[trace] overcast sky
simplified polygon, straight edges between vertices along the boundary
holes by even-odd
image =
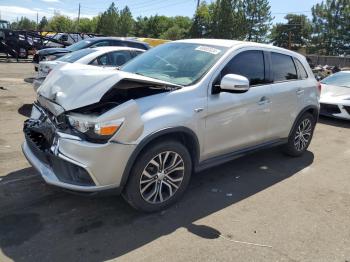
[[[0,6],[1,18],[6,20],[13,21],[22,16],[26,16],[36,21],[37,12],[40,20],[42,16],[52,17],[56,9],[62,14],[76,19],[78,12],[78,6],[81,2],[81,17],[92,17],[105,10],[113,2],[109,0],[24,0],[0,0]],[[134,17],[141,16],[146,16],[158,14],[170,16],[181,15],[192,17],[196,7],[197,0],[116,0],[117,7],[121,9],[127,4],[131,10]],[[291,1],[281,0],[270,0],[272,14],[275,18],[274,22],[282,22],[285,14],[289,12],[301,13],[310,16],[311,14],[310,9],[315,4],[321,2],[321,0],[295,0]]]

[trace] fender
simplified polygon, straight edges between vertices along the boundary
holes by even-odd
[[[301,110],[295,120],[291,129],[289,133],[288,138],[290,137],[291,133],[294,129],[298,121],[302,116],[304,113],[311,109],[314,110],[315,113],[313,114],[316,120],[316,122],[318,121],[319,113],[319,108],[317,106],[313,105],[310,105],[306,107]]]
[[[118,188],[118,192],[122,192],[124,187],[126,184],[133,165],[138,156],[143,149],[151,142],[156,139],[165,135],[184,133],[188,135],[192,138],[194,142],[194,146],[193,151],[194,149],[193,166],[194,169],[197,166],[199,161],[200,147],[199,142],[197,136],[194,131],[189,128],[182,126],[178,127],[171,127],[159,130],[147,136],[138,144],[136,148],[131,155],[124,170],[120,184]]]

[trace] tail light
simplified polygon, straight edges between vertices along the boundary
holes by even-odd
[[[318,81],[317,86],[317,88],[319,92],[320,94],[321,92],[322,86],[320,81],[319,83]]]

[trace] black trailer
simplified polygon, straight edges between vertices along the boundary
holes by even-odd
[[[0,20],[0,53],[4,53],[7,57],[11,57],[17,59],[27,59],[29,55],[33,55],[38,50],[51,47],[63,47],[68,46],[83,39],[89,38],[102,35],[71,32],[47,32],[28,30],[12,30],[9,23],[4,20]]]

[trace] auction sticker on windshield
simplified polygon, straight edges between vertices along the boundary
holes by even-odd
[[[220,53],[222,51],[220,50],[212,47],[206,46],[197,46],[199,47],[195,48],[195,50],[201,51],[209,53],[216,55]]]

